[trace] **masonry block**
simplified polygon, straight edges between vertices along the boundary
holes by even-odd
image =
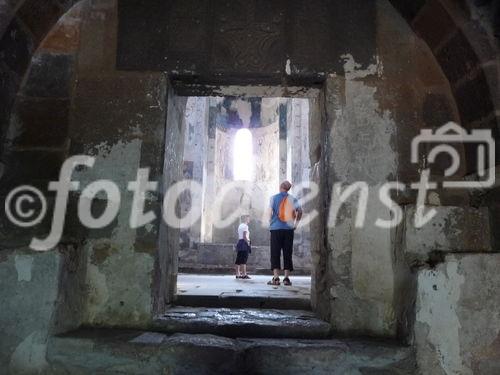
[[[149,168],[150,173],[149,177],[151,181],[160,181],[162,176],[163,171],[164,157],[165,154],[164,149],[163,138],[159,138],[151,141],[145,141],[141,146],[141,153],[140,168]]]
[[[462,31],[466,36],[479,59],[483,64],[491,60],[495,60],[497,57],[497,53],[494,40],[489,33],[485,30],[484,19],[471,19],[463,23],[461,26]]]
[[[28,28],[34,36],[37,44],[41,42],[45,36],[56,22],[63,12],[60,2],[56,0],[30,0],[22,3],[22,4],[17,14],[22,21]]]
[[[38,99],[26,97],[19,97],[14,110],[14,121],[15,131],[18,135],[14,141],[14,145],[20,147],[49,147],[62,148],[66,145],[67,141],[69,122],[69,100],[63,99]]]
[[[491,114],[494,108],[492,102],[490,89],[487,81],[485,75],[481,72],[478,76],[471,80],[467,80],[454,90],[458,108],[460,113],[461,119],[463,123],[469,123],[483,118]]]
[[[111,143],[129,139],[138,139],[163,140],[163,134],[165,127],[166,98],[165,97],[166,83],[163,75],[159,73],[118,73],[109,75],[98,75],[83,78],[79,81],[75,91],[74,106],[72,117],[71,137],[73,142],[87,144],[100,143],[104,140]]]
[[[28,96],[36,97],[69,98],[70,95],[71,83],[73,70],[74,58],[72,55],[64,54],[57,54],[45,53],[34,56],[28,76],[24,87],[21,94]]]
[[[496,111],[500,111],[500,65],[497,60],[492,60],[485,66],[483,66],[483,71],[486,79],[489,85],[492,100],[494,107]]]
[[[425,95],[422,110],[422,115],[424,123],[426,128],[436,129],[440,127],[453,120],[455,116],[449,96],[444,94],[436,93],[429,93]]]
[[[409,21],[412,21],[416,17],[420,10],[425,4],[426,0],[391,0],[391,2],[396,9],[401,13],[403,17]]]
[[[0,251],[8,249],[27,248],[31,243],[34,238],[42,240],[48,236],[51,230],[53,214],[54,200],[51,196],[46,197],[47,205],[47,212],[40,223],[32,227],[26,228],[21,227],[12,221],[3,208],[5,205],[6,196],[0,196],[0,202],[2,209],[0,212]],[[24,208],[27,209],[33,209],[36,217],[41,212],[41,206],[38,201]],[[24,220],[15,214],[15,201],[12,201],[9,207],[14,216],[24,222],[35,217],[30,215],[29,218]],[[45,191],[41,189],[43,193]]]
[[[426,206],[426,210],[435,209],[437,212],[436,216],[428,223],[421,228],[417,228],[414,223],[415,213],[415,206],[407,206],[405,209],[405,223],[404,246],[405,252],[407,256],[414,257],[420,260],[427,260],[429,253],[434,251],[447,252],[488,252],[492,251],[489,217],[488,210],[484,208],[479,209],[467,207]]]
[[[0,90],[0,124],[1,134],[2,140],[10,124],[11,119],[10,118],[11,110],[17,93],[19,88],[19,84],[21,77],[14,72],[7,68],[5,70],[0,68],[0,81],[2,85],[2,90]]]
[[[80,44],[80,25],[81,19],[74,17],[67,13],[55,26],[43,41],[40,47],[40,50],[56,52],[57,53],[74,53],[78,51]]]
[[[118,30],[116,9],[118,3],[122,4],[122,1],[107,0],[103,1],[91,1],[83,4],[84,11],[87,15],[82,19],[80,34],[81,34],[78,64],[78,68],[80,77],[88,74],[92,75],[98,72],[110,72],[115,71],[116,64],[117,38],[117,30]],[[143,22],[150,26],[151,22],[144,17]],[[142,8],[149,9],[150,3],[147,6]],[[141,48],[138,43],[136,48]],[[165,34],[162,39],[166,39]]]
[[[21,76],[29,65],[34,48],[35,47],[31,36],[22,26],[18,20],[14,19],[7,28],[0,41],[0,49],[2,52],[2,60],[7,66]]]
[[[4,35],[3,34],[5,30],[9,25],[14,14],[14,10],[13,5],[8,1],[2,1],[0,4],[0,35]]]
[[[60,169],[66,157],[66,152],[59,150],[42,150],[26,149],[24,150],[15,150],[10,154],[11,162],[1,178],[1,186],[0,191],[4,191],[19,185],[26,184],[32,185],[36,183],[37,185],[46,184],[50,181],[58,180]]]
[[[429,46],[433,50],[452,33],[457,30],[454,21],[450,16],[448,12],[438,0],[432,0],[426,2],[413,22],[413,27],[417,34],[422,37]]]
[[[442,68],[444,73],[450,81],[452,85],[458,81],[464,79],[471,78],[475,70],[479,68],[480,62],[468,40],[462,32],[457,32],[440,50],[437,55],[437,59]]]
[[[500,124],[499,119],[493,113],[491,115],[466,127],[470,127],[472,131],[473,130],[487,130],[491,131],[491,136],[495,141],[497,146],[495,148],[495,158],[497,166],[500,161],[500,147],[498,147],[500,140]],[[466,166],[467,168],[467,174],[472,174],[477,172],[478,166],[478,150],[479,144],[475,143],[465,143],[464,145]],[[490,155],[486,155],[487,159]]]

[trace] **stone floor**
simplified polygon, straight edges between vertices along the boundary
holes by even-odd
[[[252,279],[248,280],[240,280],[231,275],[210,275],[188,274],[179,274],[177,288],[177,304],[184,306],[211,307],[254,308],[310,309],[310,294],[311,280],[310,276],[296,276],[291,278],[293,286],[267,286],[270,276],[256,275],[251,275]]]
[[[415,355],[412,348],[392,341],[345,339],[332,339],[330,324],[319,319],[309,310],[250,308],[173,306],[164,314],[157,317],[148,331],[87,328],[48,338],[46,374],[56,375],[133,374],[286,374],[290,375],[317,374],[339,375],[350,374],[416,374]],[[257,300],[283,304],[287,301],[309,301],[310,277],[293,278],[294,287],[272,287],[265,284],[270,277],[256,277],[251,280],[237,280],[232,276],[179,275],[179,297],[184,296],[192,301],[205,302],[207,298],[215,298],[219,301],[231,300],[246,304]]]
[[[408,375],[416,373],[415,355],[412,348],[393,341],[350,339],[331,339],[331,325],[315,317],[312,311],[286,309],[205,307],[173,306],[164,314],[155,319],[149,331],[87,328],[48,338],[46,372],[51,375],[138,374],[285,374],[292,375],[315,374],[341,375],[348,374],[381,374]],[[193,300],[211,297],[210,293],[223,300],[234,298],[241,303],[257,298],[280,302],[300,299],[309,302],[310,278],[294,278],[293,288],[266,286],[268,277],[256,278],[248,281],[235,279],[231,276],[179,275],[179,291]]]

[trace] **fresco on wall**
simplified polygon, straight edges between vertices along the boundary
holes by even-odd
[[[222,98],[217,98],[211,104],[216,118],[215,122],[217,127],[222,130],[249,128],[250,129],[263,127],[275,124],[279,121],[279,98],[247,98],[226,97]]]

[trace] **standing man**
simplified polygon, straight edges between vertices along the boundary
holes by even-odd
[[[283,251],[284,269],[284,274],[283,285],[290,286],[292,284],[289,278],[290,272],[293,271],[293,263],[292,259],[294,232],[302,216],[302,210],[297,199],[288,193],[293,185],[288,181],[283,181],[280,186],[280,193],[271,197],[269,209],[270,226],[271,240],[270,238],[271,256],[271,268],[273,271],[273,279],[267,283],[270,285],[280,285],[281,255],[281,251]]]

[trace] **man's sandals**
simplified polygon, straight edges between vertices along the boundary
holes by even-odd
[[[269,285],[278,286],[280,285],[280,281],[279,277],[273,277],[273,279],[267,283]],[[289,278],[287,277],[286,276],[283,280],[283,284],[286,286],[291,286],[292,284]]]
[[[267,283],[268,285],[279,286],[280,284],[280,278],[278,277],[273,277],[272,280]]]

